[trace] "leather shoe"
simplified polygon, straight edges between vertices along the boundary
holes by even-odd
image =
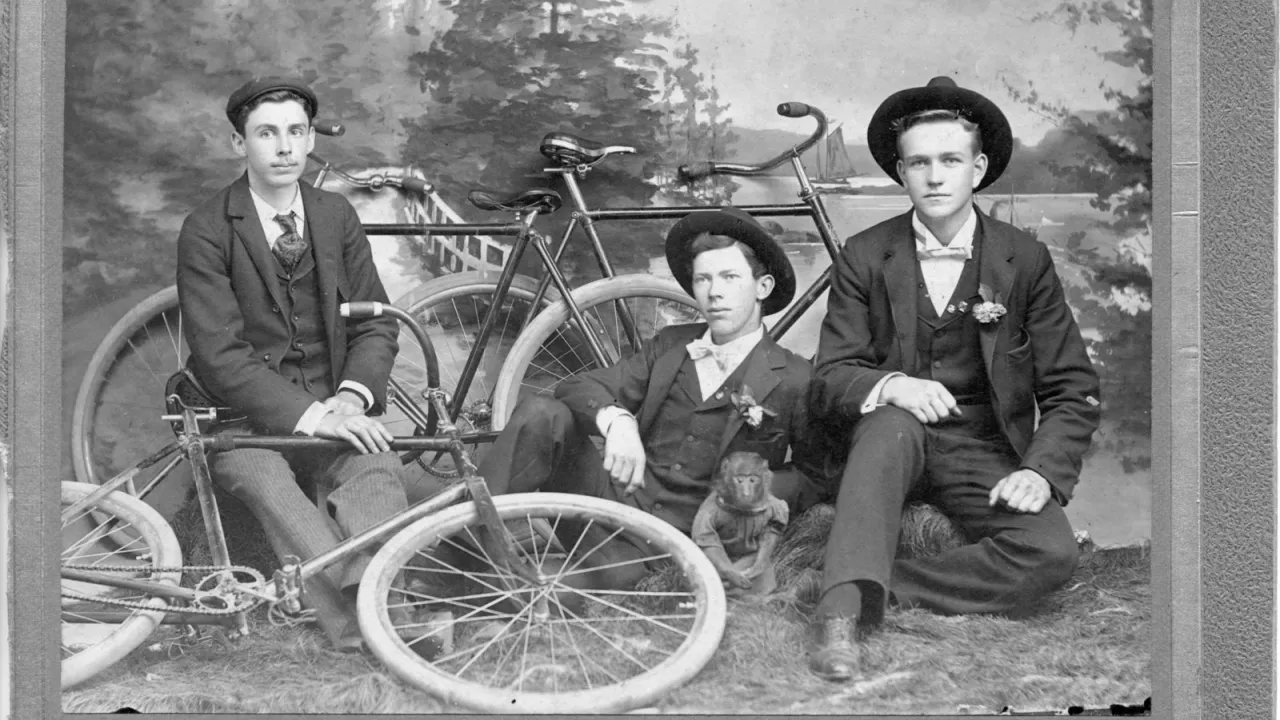
[[[808,657],[811,671],[825,679],[835,681],[843,681],[851,679],[859,673],[860,659],[860,651],[856,641],[856,618],[844,616],[825,616],[814,622],[812,628],[816,635]]]

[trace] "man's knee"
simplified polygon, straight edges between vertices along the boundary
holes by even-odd
[[[297,489],[297,480],[287,460],[277,451],[261,449],[238,449],[218,453],[210,464],[210,470],[215,482],[233,495],[255,508],[259,499],[285,491]]]
[[[865,441],[880,445],[886,443],[903,443],[922,446],[924,438],[924,425],[909,412],[894,406],[883,406],[860,418],[853,432],[851,442],[856,447],[858,443]]]
[[[571,427],[573,422],[573,414],[565,403],[549,395],[536,394],[527,396],[519,401],[508,423],[508,427],[518,427],[525,431],[536,428]]]
[[[1056,523],[1052,529],[1027,536],[1017,543],[1015,552],[1020,556],[1019,566],[1021,570],[1017,589],[1027,594],[1028,598],[1048,592],[1067,582],[1075,570],[1079,559],[1079,550],[1069,526],[1064,522],[1060,528]]]

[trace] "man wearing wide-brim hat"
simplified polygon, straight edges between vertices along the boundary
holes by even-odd
[[[548,490],[601,497],[639,508],[691,534],[698,509],[708,496],[717,462],[733,451],[756,452],[774,469],[775,495],[794,504],[819,493],[804,475],[786,463],[788,450],[807,443],[810,363],[778,345],[765,330],[761,318],[784,310],[795,294],[795,274],[782,248],[752,217],[734,207],[693,212],[675,224],[666,240],[666,255],[673,277],[695,299],[704,321],[663,327],[641,350],[614,365],[573,376],[557,386],[553,395],[529,395],[520,402],[507,425],[480,463],[479,472],[495,494]],[[621,540],[610,544],[612,571],[598,575],[593,584],[625,589],[645,575],[644,551]],[[742,403],[744,393],[762,410],[753,411]],[[796,458],[812,458],[816,454],[795,449]],[[591,437],[604,438],[603,448],[598,450]]]
[[[926,85],[897,92],[882,103],[868,125],[868,144],[878,164],[908,191],[913,209],[850,237],[834,265],[827,315],[822,327],[813,383],[813,413],[830,424],[844,427],[848,451],[824,564],[823,593],[817,607],[810,667],[821,676],[841,681],[858,675],[860,659],[856,628],[879,624],[887,606],[928,608],[940,613],[1007,613],[1024,609],[1069,579],[1079,553],[1064,510],[1078,479],[1082,458],[1099,423],[1098,379],[1046,247],[1027,233],[977,212],[972,195],[996,180],[1007,165],[1014,145],[1008,120],[990,100],[941,76]],[[908,498],[928,500],[952,519],[972,543],[927,559],[894,560],[901,510]]]

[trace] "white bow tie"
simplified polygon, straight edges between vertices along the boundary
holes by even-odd
[[[972,255],[972,246],[960,247],[949,247],[927,248],[917,244],[917,256],[919,260],[942,258],[952,258],[971,259]]]
[[[713,358],[722,371],[726,371],[729,359],[727,349],[721,346],[716,345],[708,340],[702,338],[698,338],[688,344],[686,347],[691,358],[696,361],[709,356]]]

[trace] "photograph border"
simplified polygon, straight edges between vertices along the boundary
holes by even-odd
[[[1153,238],[1171,238],[1170,252],[1153,252],[1153,478],[1171,478],[1152,486],[1152,662],[1153,714],[1157,717],[1268,717],[1273,711],[1275,297],[1275,5],[1254,0],[1175,1],[1157,4],[1153,31],[1155,78]],[[11,692],[13,717],[59,717],[58,621],[48,600],[57,590],[58,485],[62,447],[60,410],[63,97],[66,13],[63,0],[5,0],[0,12],[5,62],[0,69],[0,144],[9,163],[0,185],[0,240],[7,244],[9,274],[4,365],[8,463],[10,566]]]

